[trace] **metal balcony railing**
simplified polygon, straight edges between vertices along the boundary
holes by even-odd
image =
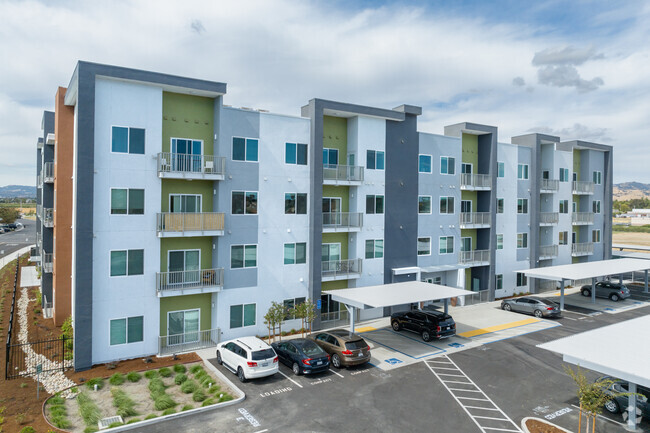
[[[223,178],[225,172],[226,158],[224,157],[209,155],[195,155],[160,152],[157,157],[157,164],[159,177],[192,177],[192,175],[205,176],[209,178],[211,176]]]
[[[460,212],[460,224],[461,228],[468,228],[472,227],[479,226],[489,227],[491,223],[491,213],[487,212]]]
[[[163,296],[167,293],[196,289],[211,289],[223,287],[224,277],[224,268],[216,268],[210,269],[184,271],[162,272],[156,273],[156,291],[159,296]]]
[[[42,220],[43,218],[43,206],[39,204],[37,204],[36,209],[36,213],[38,217]]]
[[[575,194],[593,194],[594,192],[594,183],[590,181],[573,181],[572,189],[572,193]]]
[[[461,189],[469,190],[476,189],[480,189],[487,190],[491,189],[492,183],[492,179],[490,175],[484,174],[475,174],[461,173]]]
[[[44,183],[53,183],[54,181],[54,163],[52,162],[46,162],[43,166],[42,174]]]
[[[540,190],[543,191],[550,192],[554,192],[559,190],[559,180],[553,179],[541,179],[540,186]]]
[[[363,219],[363,213],[348,213],[335,212],[331,213],[323,213],[323,231],[348,231],[352,229],[359,229],[362,227]]]
[[[362,271],[362,259],[350,259],[348,260],[343,260],[325,261],[321,262],[321,277],[323,280],[328,279],[332,280],[337,279],[343,279],[358,278]]]
[[[216,347],[220,340],[220,327],[215,329],[196,331],[159,337],[158,352],[160,356],[189,352],[212,347]]]
[[[539,249],[539,259],[549,259],[554,258],[558,256],[558,245],[548,245],[544,246],[540,246]]]
[[[461,251],[459,254],[459,263],[464,264],[482,264],[489,263],[490,259],[490,250],[473,250],[471,251]]]
[[[176,233],[181,234],[189,232],[224,231],[224,213],[157,213],[157,230],[159,234],[164,233]]]
[[[594,222],[594,213],[592,212],[575,212],[573,213],[572,214],[572,224],[575,225],[584,225],[593,224]]]
[[[51,145],[55,145],[55,134],[53,133],[48,133],[46,137],[46,144]]]
[[[42,262],[42,269],[44,273],[52,273],[53,269],[53,254],[51,253],[44,253],[43,252],[41,264]]]
[[[538,215],[540,215],[539,223],[544,225],[557,224],[559,220],[559,212],[542,212]]]
[[[333,165],[323,165],[323,181],[344,182],[362,182],[364,178],[364,168],[359,166]]]
[[[51,208],[45,208],[41,211],[43,212],[42,217],[43,224],[45,227],[52,228],[54,224],[53,219],[53,209]]]
[[[580,256],[589,255],[593,254],[594,249],[594,245],[591,241],[586,243],[578,243],[572,244],[572,256]]]

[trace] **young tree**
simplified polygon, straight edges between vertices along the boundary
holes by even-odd
[[[269,334],[269,344],[271,341],[271,336],[273,330],[273,335],[275,335],[275,328],[276,326],[275,319],[273,311],[273,307],[272,305],[264,316],[264,323],[267,327]]]
[[[273,320],[276,326],[277,324],[279,335],[281,341],[282,334],[281,328],[283,323],[285,322],[286,318],[287,311],[283,303],[278,303],[273,300],[270,310],[271,312],[272,310]]]
[[[311,335],[312,329],[312,323],[316,317],[316,305],[309,299],[301,305],[304,310],[304,320],[309,326],[309,332]]]
[[[20,216],[20,212],[15,208],[1,207],[0,210],[0,220],[1,218],[3,224],[11,224],[15,222]]]

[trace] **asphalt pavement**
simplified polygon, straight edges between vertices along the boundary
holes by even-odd
[[[23,224],[23,228],[6,233],[0,234],[0,258],[5,256],[26,246],[36,244],[36,220],[20,219],[15,222]]]

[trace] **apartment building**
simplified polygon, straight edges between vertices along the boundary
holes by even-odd
[[[464,122],[445,127],[443,136],[419,131],[416,124],[422,108],[406,104],[391,110],[317,99],[304,106],[299,117],[223,105],[226,84],[79,61],[68,87],[57,90],[55,113],[44,115],[43,136],[37,149],[39,180],[47,162],[54,162],[53,198],[47,202],[44,184],[39,190],[39,205],[54,207],[52,229],[44,224],[45,214],[39,211],[41,249],[53,255],[53,284],[43,279],[43,298],[53,299],[54,318],[59,324],[70,314],[74,320],[75,369],[84,369],[101,362],[210,346],[218,340],[267,332],[263,317],[274,300],[290,307],[311,298],[319,309],[314,327],[332,327],[347,319],[347,311],[323,292],[336,289],[418,280],[464,288],[486,299],[548,288],[524,278],[515,271],[535,266],[608,258],[611,244],[611,147],[581,141],[561,143],[560,138],[536,134],[514,137],[511,143],[499,143],[497,127]],[[358,311],[359,319],[385,316],[390,308]],[[299,328],[300,322],[288,316],[284,329]],[[53,231],[52,244],[45,244],[45,230]],[[46,160],[46,146],[53,146],[53,160]]]

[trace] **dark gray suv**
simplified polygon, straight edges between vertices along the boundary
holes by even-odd
[[[615,302],[619,301],[621,299],[625,299],[631,296],[629,289],[623,284],[616,283],[609,281],[603,281],[595,283],[596,291],[596,297],[601,298],[607,298]],[[592,285],[585,285],[581,287],[581,294],[586,297],[591,296]]]

